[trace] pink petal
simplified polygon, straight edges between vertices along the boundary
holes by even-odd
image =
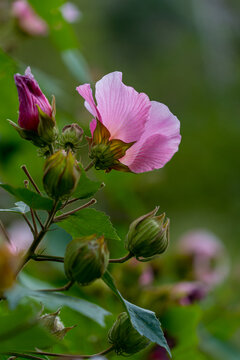
[[[114,72],[105,76],[99,81],[96,84],[96,97],[98,110],[102,118],[102,122],[107,128],[111,134],[111,139],[119,139],[126,142],[130,142],[138,140],[141,136],[143,132],[145,124],[149,116],[151,105],[150,101],[147,95],[143,93],[139,93],[131,87],[127,86],[122,83],[122,72]]]
[[[146,124],[144,132],[139,141],[138,141],[127,151],[125,156],[120,161],[129,167],[132,172],[139,173],[149,171],[163,167],[172,157],[178,149],[179,144],[181,140],[180,132],[180,124],[178,120],[169,110],[165,105],[157,102],[151,102],[152,106],[150,113],[150,117]]]
[[[76,89],[81,96],[85,99],[85,103],[84,104],[86,108],[93,116],[98,118],[101,122],[101,118],[94,100],[93,98],[92,91],[90,84],[85,84],[77,87]]]
[[[30,35],[35,36],[43,36],[47,34],[48,32],[48,26],[46,22],[41,18],[40,18],[34,10],[27,1],[23,0],[17,0],[12,3],[12,14],[17,20],[19,25],[22,30]]]
[[[97,123],[96,119],[93,119],[90,123],[90,130],[93,137],[93,135],[94,131],[96,127]]]

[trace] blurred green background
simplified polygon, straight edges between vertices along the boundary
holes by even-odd
[[[11,1],[1,0],[0,5],[0,117],[0,181],[21,186],[24,176],[19,166],[25,163],[34,177],[40,179],[43,160],[36,156],[34,146],[22,140],[5,119],[17,121],[18,101],[13,75],[16,71],[22,73],[29,64],[33,73],[47,96],[56,95],[57,121],[60,128],[69,122],[79,122],[88,134],[88,125],[91,118],[75,89],[77,85],[89,81],[93,84],[104,75],[115,70],[123,71],[123,81],[140,92],[144,92],[153,100],[164,102],[180,120],[182,140],[179,151],[163,169],[139,175],[123,173],[113,171],[109,174],[92,171],[91,177],[103,180],[106,186],[97,196],[98,201],[97,208],[107,212],[120,235],[124,236],[132,220],[159,205],[171,220],[171,240],[169,253],[173,251],[178,238],[186,231],[196,228],[205,228],[216,234],[224,243],[231,260],[231,275],[212,300],[213,304],[223,303],[232,306],[239,302],[239,290],[240,188],[240,101],[240,3],[236,0],[147,0],[72,0],[81,12],[81,19],[72,25],[62,18],[58,8],[65,2],[60,0],[31,0],[32,7],[48,22],[49,34],[44,37],[29,36],[21,31],[10,14]],[[112,245],[112,252],[115,257],[125,254],[121,243]],[[12,198],[1,191],[1,209],[12,202]],[[83,163],[87,163],[87,146],[83,150]],[[3,220],[7,223],[15,219],[3,215]],[[181,356],[175,359],[187,359]]]

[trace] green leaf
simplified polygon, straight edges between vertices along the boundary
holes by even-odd
[[[107,271],[102,278],[107,285],[114,293],[117,296],[124,306],[129,316],[133,326],[141,335],[143,335],[151,341],[166,349],[170,356],[171,356],[170,350],[161,328],[161,325],[154,312],[150,311],[151,310],[144,309],[133,304],[124,299],[118,290],[110,273]]]
[[[201,328],[200,329],[200,349],[213,358],[213,359],[218,360],[239,360],[240,358],[240,352],[238,348],[229,342],[222,341],[212,336],[203,327]]]
[[[191,358],[192,351],[196,350],[199,341],[197,329],[201,319],[202,314],[202,310],[198,304],[196,304],[189,306],[185,307],[181,306],[174,306],[170,307],[167,311],[165,311],[161,318],[162,323],[168,334],[174,338],[176,342],[176,345],[172,351],[174,359],[181,359],[182,354],[185,354],[186,360]]]
[[[93,181],[89,179],[86,175],[85,171],[81,168],[81,176],[79,181],[77,187],[72,196],[73,196],[80,199],[85,199],[90,197],[96,193],[99,189],[101,185],[101,182],[99,181]]]
[[[20,305],[13,311],[9,311],[6,307],[4,303],[1,303],[0,310],[0,353],[8,352],[33,350],[37,347],[38,348],[43,348],[48,347],[53,345],[56,341],[44,327],[38,322],[38,317],[40,306],[37,310],[36,306],[30,306],[26,304]]]
[[[30,210],[29,206],[24,203],[25,202],[20,201],[15,203],[16,207],[11,208],[7,209],[0,209],[0,212],[11,212],[25,214],[29,212]]]
[[[20,200],[26,204],[30,207],[34,209],[49,210],[51,210],[53,206],[53,200],[49,198],[42,196],[41,195],[30,190],[25,188],[16,188],[7,184],[0,184],[0,186],[8,192],[13,195],[19,200]]]
[[[66,306],[71,309],[93,320],[103,327],[105,324],[105,317],[110,314],[109,312],[97,305],[86,300],[70,296],[64,295],[60,293],[37,291],[39,290],[32,290],[23,285],[17,284],[13,288],[5,293],[5,295],[8,301],[10,308],[14,309],[23,297],[30,297],[38,300],[46,306],[49,310],[56,311],[59,307]],[[51,285],[45,284],[47,288],[51,288]]]
[[[102,212],[98,211],[94,209],[83,209],[77,213],[70,216],[67,219],[60,222],[57,224],[61,227],[74,238],[95,234],[98,236],[102,236],[103,234],[106,239],[120,240],[120,239],[115,230],[110,220],[109,216]]]

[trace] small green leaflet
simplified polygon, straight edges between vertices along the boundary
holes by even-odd
[[[9,212],[25,214],[29,212],[30,210],[29,206],[24,203],[25,202],[20,201],[15,203],[16,207],[14,207],[7,209],[0,209],[0,212]]]
[[[83,209],[77,213],[70,216],[67,219],[60,222],[57,225],[61,227],[74,238],[95,234],[98,236],[104,235],[105,239],[121,240],[120,239],[110,220],[109,216],[102,212],[98,211],[94,209]]]
[[[123,304],[129,316],[133,326],[139,333],[147,338],[151,341],[166,349],[170,356],[171,356],[170,350],[161,328],[161,325],[154,312],[150,311],[151,310],[144,309],[133,304],[124,299],[118,290],[115,285],[114,280],[111,275],[107,270],[102,278],[107,285],[114,293]]]
[[[101,185],[101,182],[99,181],[93,181],[91,180],[87,177],[85,172],[81,166],[81,176],[79,181],[77,187],[72,196],[79,199],[85,199],[90,197],[96,193],[99,189]]]
[[[33,209],[50,210],[51,210],[53,206],[53,202],[54,201],[49,198],[42,196],[41,195],[30,190],[25,188],[16,188],[10,185],[6,184],[0,184],[1,187],[14,196],[19,200],[23,202]]]
[[[23,285],[17,284],[13,288],[5,293],[10,308],[14,309],[23,297],[30,297],[38,300],[46,306],[49,310],[56,311],[59,307],[66,306],[71,309],[93,320],[102,326],[105,326],[105,316],[110,315],[110,313],[104,309],[97,305],[86,300],[53,292],[50,293],[36,290],[32,290]],[[46,287],[51,288],[51,285],[47,284],[46,283]]]

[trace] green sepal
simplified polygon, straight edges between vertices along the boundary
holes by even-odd
[[[38,134],[41,139],[41,140],[46,144],[44,145],[53,143],[56,139],[58,134],[58,131],[56,127],[56,123],[54,118],[49,116],[45,113],[42,110],[38,105],[36,105],[38,110],[39,115]]]
[[[38,147],[42,147],[46,146],[46,144],[39,136],[37,132],[29,130],[26,130],[22,128],[14,122],[11,120],[7,119],[7,120],[11,126],[13,126],[15,129],[24,140],[26,140],[31,141],[34,145]]]

